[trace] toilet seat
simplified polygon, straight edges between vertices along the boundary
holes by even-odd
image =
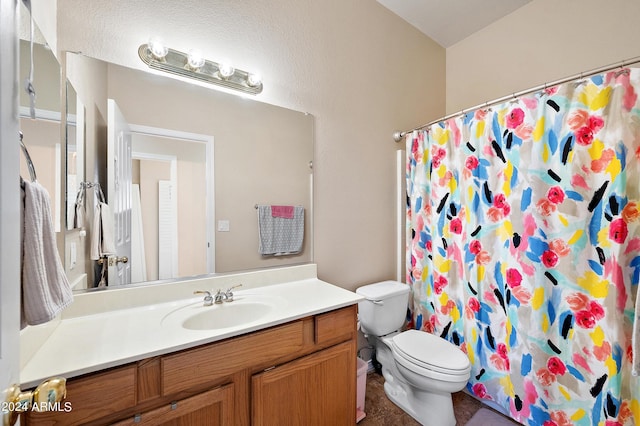
[[[451,376],[451,379],[457,380],[461,378],[469,377],[471,365],[468,357],[458,347],[446,340],[432,334],[415,330],[408,330],[394,336],[391,340],[391,349],[397,361],[405,367],[415,372],[430,375],[437,372],[436,376]]]

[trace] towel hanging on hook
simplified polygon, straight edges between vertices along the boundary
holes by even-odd
[[[79,188],[76,196],[73,227],[76,228],[84,228],[84,224],[86,195],[86,190],[89,189],[94,188],[94,193],[97,200],[97,204],[106,203],[106,200],[100,184],[97,182],[88,182],[84,181],[79,183]]]

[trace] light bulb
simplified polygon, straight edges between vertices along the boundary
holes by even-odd
[[[235,71],[235,69],[227,62],[221,62],[218,67],[219,67],[219,73],[221,77],[225,79],[233,75]]]
[[[251,87],[257,87],[261,85],[262,83],[262,76],[258,73],[252,73],[248,75],[247,80],[247,84]]]
[[[191,49],[188,54],[188,66],[192,69],[197,70],[202,67],[205,63],[205,59],[200,51],[195,49]]]
[[[164,58],[168,53],[168,49],[160,39],[156,38],[152,38],[148,43],[148,47],[151,53],[156,59],[160,60]]]

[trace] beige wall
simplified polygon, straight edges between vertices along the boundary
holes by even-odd
[[[265,88],[259,99],[282,106],[311,113],[315,119],[315,257],[320,278],[347,288],[395,277],[396,193],[395,144],[390,136],[394,130],[403,130],[445,114],[445,50],[373,0],[275,1],[172,1],[142,0],[138,1],[58,0],[58,48],[77,51],[112,62],[143,68],[136,51],[138,46],[157,33],[173,47],[185,51],[195,45],[209,58],[230,58],[238,68],[262,71]]]
[[[447,113],[452,113],[501,97],[586,71],[635,57],[640,55],[639,41],[640,37],[640,0],[614,0],[606,2],[599,0],[535,0],[501,20],[447,49],[446,81]]]
[[[39,44],[34,44],[34,79],[33,83],[36,93],[36,108],[43,110],[60,112],[60,65],[50,50]],[[20,69],[19,73],[20,85],[19,98],[20,106],[27,107],[30,105],[29,97],[24,87],[24,80],[29,77],[30,65],[30,43],[24,40],[20,40]]]

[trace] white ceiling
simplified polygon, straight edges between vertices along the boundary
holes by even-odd
[[[377,0],[377,1],[444,47],[448,48],[472,34],[496,21],[528,3],[533,0]]]

